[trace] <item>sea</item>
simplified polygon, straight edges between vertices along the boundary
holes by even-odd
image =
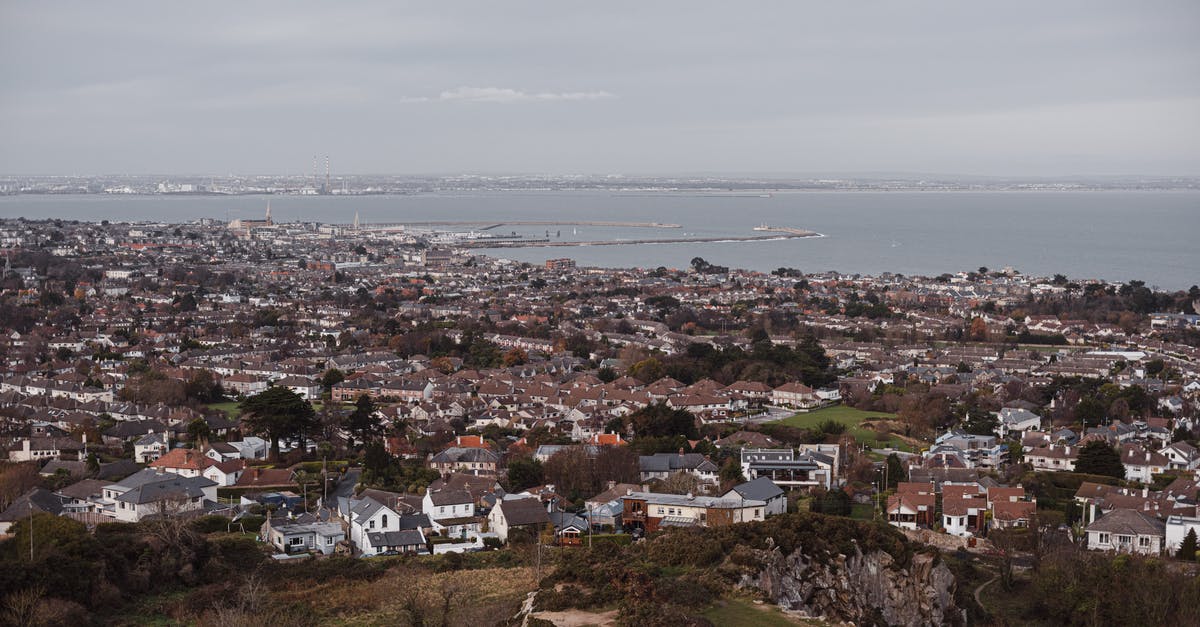
[[[822,237],[771,240],[481,249],[482,254],[539,264],[550,258],[573,258],[579,266],[685,268],[695,256],[717,265],[764,271],[786,267],[808,272],[835,271],[851,274],[899,273],[927,275],[1009,267],[1029,275],[1050,276],[1059,272],[1073,279],[1139,280],[1163,290],[1181,290],[1200,283],[1200,191],[1091,191],[849,192],[775,191],[759,193],[634,192],[592,191],[492,191],[371,196],[18,195],[0,197],[0,218],[183,222],[200,219],[261,218],[269,201],[275,222],[308,221],[351,223],[357,213],[361,224],[436,221],[477,221],[499,224],[487,232],[559,241],[626,241],[642,239],[747,237],[765,234],[752,229],[761,225],[798,228],[818,232]],[[520,226],[502,224],[505,220],[654,222],[681,225],[672,229],[576,225]]]

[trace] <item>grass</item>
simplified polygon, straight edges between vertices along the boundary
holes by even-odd
[[[843,405],[838,405],[806,413],[799,413],[775,423],[799,428],[816,429],[823,423],[831,420],[846,426],[848,431],[857,441],[876,447],[889,447],[912,452],[913,447],[895,436],[886,436],[881,439],[879,433],[871,429],[859,426],[863,421],[875,419],[890,420],[895,419],[896,415],[890,413],[865,411]]]
[[[868,504],[855,503],[851,505],[851,518],[862,520],[873,520],[875,510],[873,505]]]
[[[759,605],[747,600],[739,599],[729,599],[717,604],[702,615],[714,624],[723,627],[790,627],[796,625],[818,625],[824,623],[790,617],[785,614],[775,605],[765,604]]]
[[[235,401],[230,401],[226,402],[208,404],[207,408],[223,411],[230,420],[236,420],[240,414],[239,402]]]
[[[238,401],[228,401],[219,403],[211,403],[206,405],[208,408],[223,411],[230,420],[235,420],[239,417],[241,412]],[[323,401],[312,402],[313,410],[320,411],[324,405]],[[341,404],[341,408],[353,407],[353,405]]]

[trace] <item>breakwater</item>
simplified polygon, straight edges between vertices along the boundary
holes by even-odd
[[[491,239],[483,240],[470,240],[457,243],[456,246],[467,248],[512,248],[535,247],[578,247],[650,244],[711,243],[769,241],[815,237],[824,237],[819,233],[794,229],[788,231],[777,231],[775,234],[737,237],[728,236],[693,238],[657,238],[622,240],[577,241],[518,240],[496,241]]]

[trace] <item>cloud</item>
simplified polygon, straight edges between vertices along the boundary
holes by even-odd
[[[472,87],[463,86],[441,92],[436,98],[428,97],[403,97],[400,102],[460,101],[466,102],[507,103],[542,101],[582,101],[611,99],[617,96],[605,91],[573,92],[545,92],[531,93],[515,89],[491,87]]]

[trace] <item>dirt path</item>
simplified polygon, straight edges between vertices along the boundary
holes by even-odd
[[[974,597],[979,607],[986,611],[986,608],[983,604],[981,600],[981,593],[984,588],[994,582],[999,578],[999,575],[994,575],[993,577],[976,588],[974,593]]]

